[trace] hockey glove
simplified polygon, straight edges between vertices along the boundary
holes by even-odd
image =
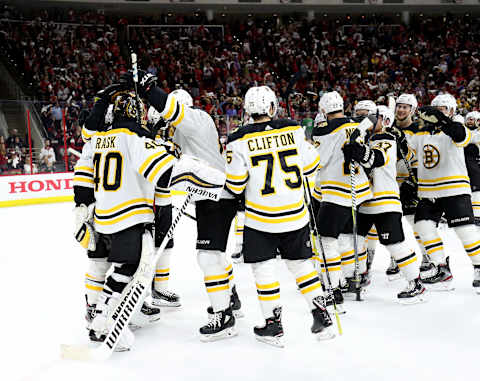
[[[157,86],[157,77],[143,70],[138,70],[138,80],[137,89],[139,93],[142,98],[146,98],[148,93],[153,87]],[[120,76],[120,83],[124,86],[130,89],[134,89],[133,71],[129,69],[129,71],[125,73]]]
[[[352,161],[355,161],[367,168],[369,168],[372,166],[374,159],[374,155],[370,148],[366,145],[355,142],[353,143],[349,143],[344,145],[343,150],[346,162],[349,163]]]
[[[403,182],[400,187],[400,200],[404,209],[404,212],[409,212],[414,213],[419,200],[418,197],[418,186],[408,179]]]
[[[96,242],[97,234],[94,229],[92,221],[95,204],[93,203],[87,207],[85,204],[75,207],[74,211],[75,217],[75,224],[74,235],[76,240],[80,243],[82,247],[90,251],[96,251]]]
[[[165,141],[163,144],[167,152],[172,155],[176,157],[177,159],[180,158],[181,154],[181,147],[175,143],[171,141]]]
[[[388,128],[387,127],[386,132],[394,136],[398,147],[401,151],[402,155],[400,156],[405,156],[408,152],[408,146],[405,134],[402,130],[394,126],[392,126]]]
[[[115,83],[108,86],[104,89],[100,91],[95,95],[94,102],[96,102],[100,99],[104,101],[108,104],[113,103],[116,97],[127,90],[123,84],[119,84]]]

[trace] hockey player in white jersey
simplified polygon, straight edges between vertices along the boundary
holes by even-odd
[[[416,254],[409,248],[404,235],[402,223],[402,209],[398,185],[396,181],[397,171],[396,165],[397,159],[397,148],[395,136],[387,131],[394,122],[394,112],[385,106],[378,106],[378,114],[379,118],[373,134],[367,143],[362,142],[355,131],[350,138],[350,142],[343,147],[347,162],[354,161],[369,171],[372,185],[373,198],[364,203],[359,207],[358,220],[358,236],[365,238],[372,225],[376,225],[379,235],[379,239],[395,260],[408,282],[407,288],[396,296],[401,303],[411,304],[423,301],[422,295],[425,291],[420,279]],[[361,245],[358,251],[363,252],[365,239],[360,239]]]
[[[209,322],[200,328],[201,341],[211,341],[236,336],[234,309],[239,317],[241,304],[233,280],[233,267],[225,252],[231,223],[236,213],[237,201],[226,190],[218,202],[210,200],[199,201],[195,202],[197,223],[197,259],[200,267],[204,273],[205,286],[211,305],[208,309],[210,317]],[[223,154],[215,124],[211,117],[203,110],[192,108],[193,102],[191,97],[185,90],[179,89],[168,94],[158,87],[156,77],[139,69],[139,78],[138,89],[140,96],[158,111],[162,119],[169,123],[171,139],[181,148],[182,154],[188,154],[204,160],[218,170],[225,172],[226,159]],[[130,87],[134,86],[132,73],[128,72],[121,77],[121,82]],[[194,173],[189,175],[189,181],[199,182]]]
[[[359,125],[355,120],[345,117],[343,111],[343,98],[334,90],[323,95],[319,103],[319,108],[327,117],[328,124],[321,128],[314,129],[312,137],[320,157],[320,165],[317,173],[313,195],[317,199],[321,198],[321,203],[316,218],[319,231],[322,241],[327,263],[323,265],[329,272],[332,283],[335,300],[338,307],[342,310],[343,300],[340,282],[342,275],[342,269],[346,278],[353,278],[355,263],[353,245],[352,226],[352,207],[350,173],[349,167],[346,163],[342,149],[343,145],[349,141],[349,137]],[[371,193],[368,178],[363,167],[359,167],[356,182],[357,201],[359,205],[371,198]],[[360,273],[366,273],[366,252],[362,252],[358,254]]]
[[[320,160],[313,146],[306,141],[304,131],[296,122],[284,119],[274,120],[278,107],[278,102],[274,92],[267,86],[249,88],[245,96],[244,106],[246,112],[254,118],[254,123],[243,127],[228,137],[227,149],[227,187],[234,194],[245,194],[244,262],[251,264],[256,283],[258,297],[265,320],[265,325],[254,327],[255,337],[259,340],[280,347],[283,334],[280,299],[280,285],[275,271],[277,250],[295,278],[299,290],[306,300],[314,319],[311,331],[320,339],[328,339],[334,337],[331,327],[332,322],[327,311],[319,276],[311,260],[312,254],[309,233],[309,219],[303,191],[303,177],[314,174]]]
[[[419,111],[419,116],[425,124],[422,130],[413,135],[409,142],[417,154],[418,162],[418,192],[420,199],[415,216],[415,227],[425,245],[438,240],[438,234],[435,228],[443,214],[447,220],[448,224],[455,232],[462,243],[474,267],[474,277],[473,286],[480,294],[480,234],[475,226],[471,198],[470,182],[465,162],[464,149],[472,141],[472,132],[459,123],[451,121],[456,109],[456,100],[449,94],[442,94],[434,98],[431,106],[422,107]],[[430,258],[435,266],[435,271],[432,276],[424,280],[425,284],[430,285],[435,289],[447,290],[452,289],[452,275],[449,264],[449,258],[442,249],[430,254]]]
[[[354,109],[354,116],[358,118],[358,117],[362,117],[370,115],[375,115],[377,111],[377,107],[376,105],[373,101],[369,100],[362,100],[355,104]]]
[[[164,147],[148,137],[150,132],[145,129],[146,111],[142,103],[137,105],[134,94],[124,93],[110,98],[110,93],[96,103],[87,121],[89,131],[95,131],[90,135],[92,154],[89,175],[93,183],[95,206],[93,217],[93,228],[98,236],[95,252],[97,258],[107,257],[113,265],[113,271],[106,279],[97,301],[95,315],[90,326],[90,336],[92,340],[103,341],[111,323],[110,317],[116,308],[123,290],[131,279],[137,268],[141,257],[143,239],[153,240],[149,228],[154,222],[154,186],[167,187],[175,157],[169,154]],[[112,128],[105,131],[100,123],[104,117],[108,103],[112,99],[114,103]],[[127,328],[115,350],[128,350],[133,342],[133,334]],[[81,196],[76,202],[83,210],[92,199],[81,200]],[[137,125],[137,109],[141,112],[142,126]],[[83,222],[88,222],[88,213]]]

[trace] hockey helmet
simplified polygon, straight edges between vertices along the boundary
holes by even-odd
[[[462,115],[458,114],[457,114],[452,117],[452,121],[460,123],[463,125],[465,124],[465,119]]]
[[[319,111],[315,117],[314,122],[314,128],[323,127],[326,125],[326,119],[324,114],[320,112]]]
[[[278,109],[278,100],[274,92],[270,87],[266,86],[260,86],[258,87],[252,87],[246,92],[244,100],[244,106],[245,110],[249,115],[253,117],[265,115],[271,118],[275,117],[277,113]]]
[[[392,126],[394,122],[395,118],[394,113],[391,109],[383,105],[379,105],[381,106],[377,106],[378,116],[383,118],[382,119],[382,127],[384,128],[388,128]]]
[[[480,126],[480,112],[476,111],[472,111],[467,114],[465,118],[465,123],[468,127],[472,128],[476,128]]]
[[[193,99],[189,93],[186,90],[182,89],[177,89],[171,92],[171,93],[175,98],[179,104],[182,104],[189,107],[193,107]]]
[[[456,111],[457,105],[455,98],[450,94],[446,93],[444,94],[440,94],[438,95],[432,100],[431,105],[435,107],[446,107],[447,112],[449,117],[452,118]]]
[[[375,103],[373,101],[369,100],[361,100],[356,104],[354,108],[355,116],[362,116],[362,114],[357,113],[361,110],[366,110],[368,113],[365,115],[372,115],[376,113],[377,111],[377,107]]]
[[[319,110],[326,115],[335,112],[343,112],[344,104],[343,99],[337,91],[331,91],[333,92],[328,92],[324,94],[321,98],[319,102]]]
[[[400,95],[396,101],[396,104],[405,104],[410,106],[411,107],[410,111],[410,115],[414,114],[418,106],[418,104],[415,94],[410,94],[404,93]]]
[[[129,92],[118,95],[114,100],[113,107],[113,120],[114,122],[130,120],[137,121],[137,99],[134,92]],[[142,127],[146,128],[147,117],[146,108],[144,103],[138,98],[139,102],[138,108],[141,113],[140,118]]]

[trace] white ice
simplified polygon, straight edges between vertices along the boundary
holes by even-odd
[[[86,363],[62,360],[59,356],[60,344],[87,343],[84,319],[84,277],[87,256],[74,240],[72,234],[72,203],[64,203],[0,209],[2,237],[0,261],[1,316],[1,341],[0,380],[70,381],[177,380],[263,380],[325,380],[402,380],[477,380],[480,351],[480,295],[476,295],[471,286],[473,270],[469,260],[456,238],[449,232],[444,234],[447,248],[450,255],[455,287],[454,292],[428,293],[428,303],[410,306],[399,305],[394,295],[405,286],[402,280],[389,284],[384,274],[389,260],[384,248],[378,249],[374,264],[373,282],[363,302],[346,302],[347,314],[341,317],[344,335],[327,342],[317,342],[310,333],[311,315],[283,263],[277,263],[284,308],[285,349],[276,348],[255,341],[252,331],[253,326],[263,322],[249,265],[235,265],[235,277],[245,316],[237,325],[239,335],[232,339],[210,343],[199,342],[198,328],[206,322],[208,301],[196,260],[194,245],[196,237],[194,221],[183,218],[177,230],[175,252],[171,267],[171,288],[181,295],[183,308],[175,312],[164,312],[160,323],[136,332],[136,343],[130,352],[116,353],[105,363]]]

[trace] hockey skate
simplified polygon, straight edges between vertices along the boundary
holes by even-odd
[[[355,300],[357,292],[357,280],[353,277],[345,277],[345,283],[341,284],[341,290],[345,300]],[[359,278],[360,294],[364,294],[366,291],[365,287],[369,285],[370,281],[367,273],[362,273],[364,274],[360,274]]]
[[[397,296],[399,303],[407,305],[421,303],[426,301],[425,294],[426,290],[421,281],[419,277],[410,281],[409,280],[407,287],[401,292]]]
[[[395,281],[401,278],[401,275],[400,270],[395,260],[391,256],[391,261],[390,265],[387,269],[386,272],[387,277],[389,281]]]
[[[328,340],[334,338],[335,334],[332,329],[333,324],[329,314],[326,308],[325,297],[319,296],[314,298],[312,302],[317,307],[312,311],[313,319],[313,324],[311,328],[312,333],[316,336],[318,340]]]
[[[473,282],[472,284],[477,294],[480,294],[480,265],[474,265],[474,277]]]
[[[181,306],[180,299],[179,295],[173,292],[166,290],[157,291],[153,286],[152,288],[152,305],[159,307],[172,307],[177,308]]]
[[[243,255],[242,251],[238,251],[240,252],[234,252],[231,256],[233,262],[236,263],[242,263],[243,261]]]
[[[335,301],[336,307],[338,314],[345,314],[346,312],[344,308],[344,298],[342,292],[340,288],[335,288],[332,293],[327,293],[326,298],[326,306],[327,308],[331,313],[334,309],[334,299]]]
[[[255,325],[254,329],[255,338],[259,341],[277,347],[283,348],[284,344],[282,338],[284,334],[282,325],[281,321],[281,317],[282,307],[276,307],[273,311],[274,316],[269,318],[265,320],[265,325],[260,327]]]
[[[435,267],[433,263],[431,262],[430,261],[427,255],[423,254],[422,257],[422,261],[420,267],[420,277],[422,280],[430,277],[434,275],[436,271],[435,272]]]
[[[90,325],[92,321],[95,316],[96,304],[89,304],[88,301],[88,297],[89,296],[85,295],[86,301],[86,312],[85,316],[86,322],[86,327],[88,331],[90,329]]]
[[[435,269],[434,275],[422,280],[424,284],[428,287],[429,290],[434,291],[449,291],[454,289],[452,282],[453,278],[450,268],[449,263],[449,257],[446,258],[446,264],[434,265]]]
[[[232,293],[230,297],[230,305],[232,309],[233,316],[237,319],[238,318],[243,318],[244,316],[243,312],[241,310],[241,302],[236,291],[236,286],[232,286]],[[207,313],[210,320],[211,319],[213,314],[213,309],[210,305],[207,309]]]
[[[144,301],[140,309],[132,316],[129,326],[132,331],[139,329],[152,324],[158,321],[161,317],[160,313],[160,309],[154,306],[149,305]]]
[[[233,315],[231,307],[230,307],[225,310],[213,313],[208,323],[204,326],[199,329],[201,336],[200,340],[203,342],[208,342],[215,341],[232,337],[238,334],[235,329],[235,318]]]

